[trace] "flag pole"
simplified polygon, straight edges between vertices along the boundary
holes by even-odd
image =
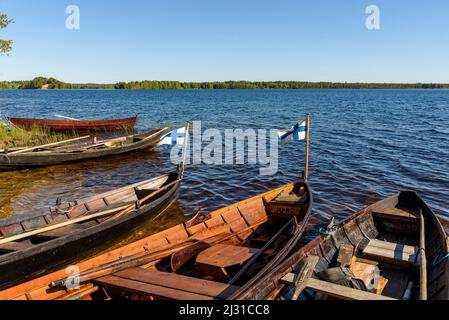
[[[184,141],[183,158],[181,165],[181,173],[180,178],[183,179],[184,175],[185,164],[187,156],[187,148],[189,140],[189,134],[190,126],[190,122],[187,122],[185,137]]]
[[[309,165],[310,145],[310,113],[307,113],[306,122],[306,160],[305,164],[304,181],[306,181],[307,182],[309,174]]]

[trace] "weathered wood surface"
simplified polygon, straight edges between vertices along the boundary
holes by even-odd
[[[146,287],[146,294],[160,296],[169,291],[170,296],[163,296],[166,298],[172,298],[177,299],[180,295],[192,294],[204,296],[214,299],[225,299],[238,288],[237,287],[230,285],[176,274],[138,268],[130,268],[114,274],[112,276],[123,279],[151,285],[155,287]],[[107,284],[111,276],[94,280],[96,284]],[[123,289],[134,291],[133,287],[127,287]],[[116,288],[119,281],[117,279]],[[107,282],[103,282],[105,278]]]
[[[367,292],[327,282],[311,278],[307,283],[307,288],[309,288],[320,293],[340,299],[347,300],[395,300],[395,299],[388,297]]]
[[[315,268],[319,261],[319,257],[315,256],[311,256],[307,258],[306,262],[302,271],[297,275],[294,286],[295,286],[293,295],[292,296],[291,300],[298,300],[298,299],[302,292],[306,287],[309,280],[312,276],[314,272]]]
[[[375,240],[371,240],[367,247],[363,250],[363,254],[375,260],[388,262],[388,263],[404,265],[413,264],[415,263],[418,251],[419,250],[415,247],[392,243],[381,241]]]
[[[411,276],[415,277],[419,275],[414,263],[418,252],[416,245],[419,238],[419,222],[416,218],[416,214],[422,209],[426,223],[426,234],[431,236],[426,242],[426,249],[433,262],[428,264],[430,278],[428,278],[429,299],[449,299],[449,261],[437,259],[447,253],[446,235],[442,226],[435,215],[416,192],[404,191],[368,207],[336,226],[335,232],[328,236],[319,236],[301,249],[294,253],[243,294],[237,296],[238,299],[262,299],[266,297],[274,298],[281,292],[280,288],[292,283],[294,279],[290,273],[295,272],[308,256],[313,255],[319,256],[320,260],[314,271],[319,272],[334,266],[337,261],[338,247],[343,244],[350,244],[357,247],[357,254],[363,254],[363,249],[367,252],[374,251],[373,256],[366,259],[356,257],[355,261],[365,263],[369,266],[379,266],[381,274],[378,291],[384,290],[382,295],[398,299],[402,299],[408,283]],[[391,243],[380,239],[397,239]],[[415,228],[408,228],[413,224]]]
[[[428,300],[427,275],[427,264],[426,249],[425,226],[424,215],[423,217],[422,208],[418,211],[420,212],[419,216],[420,220],[420,230],[419,253],[420,276],[420,300]]]

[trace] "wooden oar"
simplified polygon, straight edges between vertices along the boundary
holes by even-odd
[[[23,149],[6,154],[8,155],[8,156],[20,154],[32,151],[38,149],[51,147],[59,145],[64,144],[71,142],[79,141],[85,139],[90,138],[90,136],[86,136],[82,137],[66,140],[54,143],[39,146]]]
[[[61,118],[74,121],[82,121],[79,119],[74,118],[61,115],[56,114],[55,117]]]
[[[55,230],[66,226],[102,217],[116,213],[117,211],[121,211],[116,215],[110,218],[112,219],[116,219],[135,210],[137,204],[133,203],[133,204],[100,212],[69,220],[58,224],[52,225],[46,227],[31,231],[27,232],[14,236],[8,238],[0,239],[0,245],[6,243],[19,240],[43,233],[49,231]],[[138,202],[143,206],[144,203],[168,188],[179,182],[179,180],[177,180],[152,193]]]
[[[291,219],[290,219],[287,224],[283,227],[260,249],[258,251],[240,270],[227,284],[232,285],[241,278],[241,277],[254,263],[283,233],[293,222],[295,220]]]
[[[419,210],[420,220],[420,246],[419,250],[420,262],[420,300],[427,300],[427,263],[425,245],[425,222],[423,214],[421,207]]]
[[[305,265],[303,269],[298,273],[297,278],[295,282],[294,289],[295,287],[294,292],[290,300],[294,300],[294,301],[298,300],[301,294],[304,290],[306,288],[308,279],[313,275],[314,270],[316,266],[319,262],[319,257],[317,256],[309,256],[305,262]]]
[[[52,225],[42,228],[20,234],[6,238],[0,239],[0,245],[11,242],[24,239],[36,235],[51,231],[70,225],[102,217],[113,214],[120,210],[124,208],[128,208],[128,205],[116,208],[100,212],[93,214],[91,214],[77,218],[71,219],[64,222]]]

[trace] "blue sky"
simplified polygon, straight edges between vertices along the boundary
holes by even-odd
[[[15,24],[2,31],[0,37],[14,40],[14,50],[10,56],[0,56],[0,80],[26,80],[38,75],[51,76],[70,82],[93,82],[108,83],[121,81],[144,80],[216,81],[229,80],[283,80],[369,82],[449,82],[449,0],[369,0],[276,0],[193,0],[108,0],[0,0],[0,10],[16,20]],[[72,4],[78,5],[81,11],[81,29],[76,32],[65,29],[66,7]],[[381,30],[370,31],[365,26],[365,8],[372,4],[380,6]]]

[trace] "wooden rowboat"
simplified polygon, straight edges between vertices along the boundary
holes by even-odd
[[[239,299],[273,299],[277,297],[296,299],[322,299],[365,300],[414,299],[449,300],[449,263],[448,259],[449,241],[443,228],[435,214],[415,192],[405,191],[372,205],[351,218],[332,228],[330,235],[320,236],[290,257],[253,286],[243,288],[233,296]],[[347,275],[350,280],[338,281],[330,281],[329,274],[336,275],[341,266],[350,271]]]
[[[117,138],[100,141],[87,137],[88,142],[80,142],[78,138],[75,144],[69,140],[65,144],[64,142],[51,145],[22,149],[16,149],[9,152],[2,150],[0,152],[0,171],[9,171],[50,166],[65,163],[110,156],[151,148],[157,145],[166,132],[167,128],[165,128],[144,133]]]
[[[102,194],[51,208],[49,212],[39,213],[33,213],[25,217],[19,216],[7,219],[0,220],[0,275],[0,290],[35,278],[54,271],[103,251],[133,235],[147,223],[151,218],[164,212],[178,198],[181,175],[178,171]]]
[[[10,123],[19,128],[26,130],[30,130],[36,127],[44,128],[54,132],[91,132],[102,131],[106,132],[121,131],[128,131],[133,130],[137,122],[137,116],[133,117],[121,119],[99,120],[74,120],[66,119],[62,120],[44,119],[22,118],[8,118]]]
[[[57,299],[62,300],[85,299],[98,299],[122,297],[133,299],[186,299],[203,300],[226,299],[243,285],[252,282],[256,282],[286,258],[298,241],[310,217],[313,198],[307,183],[297,182],[215,211],[208,214],[199,213],[191,220],[131,244],[77,264],[80,271],[79,278],[80,286],[73,288],[64,269],[0,292],[0,299],[21,299],[36,300]]]

